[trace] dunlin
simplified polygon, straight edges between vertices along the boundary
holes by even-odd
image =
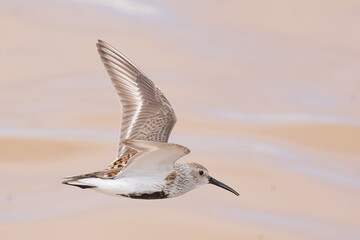
[[[176,122],[176,115],[171,105],[159,88],[127,58],[106,42],[99,40],[97,44],[98,51],[120,99],[122,110],[120,141],[117,159],[110,164],[107,169],[91,173],[65,178],[62,183],[86,189],[93,189],[108,194],[139,199],[161,199],[179,196],[199,186],[206,184],[213,184],[239,195],[235,190],[210,176],[207,169],[198,163],[176,163],[178,159],[191,152],[186,147],[176,144],[167,143],[170,134]]]

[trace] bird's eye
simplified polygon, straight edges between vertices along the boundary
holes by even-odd
[[[201,175],[205,174],[204,173],[204,171],[200,170],[199,173]]]

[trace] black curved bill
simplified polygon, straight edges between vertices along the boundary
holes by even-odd
[[[211,177],[209,177],[209,183],[220,187],[229,191],[233,193],[238,196],[239,196],[239,193],[235,191],[235,190],[221,182]]]

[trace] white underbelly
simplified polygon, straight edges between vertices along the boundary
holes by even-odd
[[[162,183],[153,179],[143,178],[128,178],[110,179],[88,178],[81,180],[82,182],[96,186],[95,190],[108,194],[115,195],[125,195],[134,194],[149,193],[161,191],[163,190],[164,183]]]

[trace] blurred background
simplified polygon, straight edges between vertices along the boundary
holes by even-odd
[[[224,1],[100,0],[0,0],[0,239],[9,239],[254,239],[258,240],[271,239],[360,239],[360,4],[359,0],[333,1],[324,0]],[[213,186],[204,186],[179,198],[154,201],[136,200],[107,196],[95,192],[62,185],[61,178],[104,168],[116,157],[119,130],[120,108],[116,94],[97,53],[95,45],[97,39],[105,40],[122,52],[161,88],[172,104],[179,118],[169,141],[187,146],[193,152],[181,160],[205,165],[213,176],[237,190],[240,197]]]

